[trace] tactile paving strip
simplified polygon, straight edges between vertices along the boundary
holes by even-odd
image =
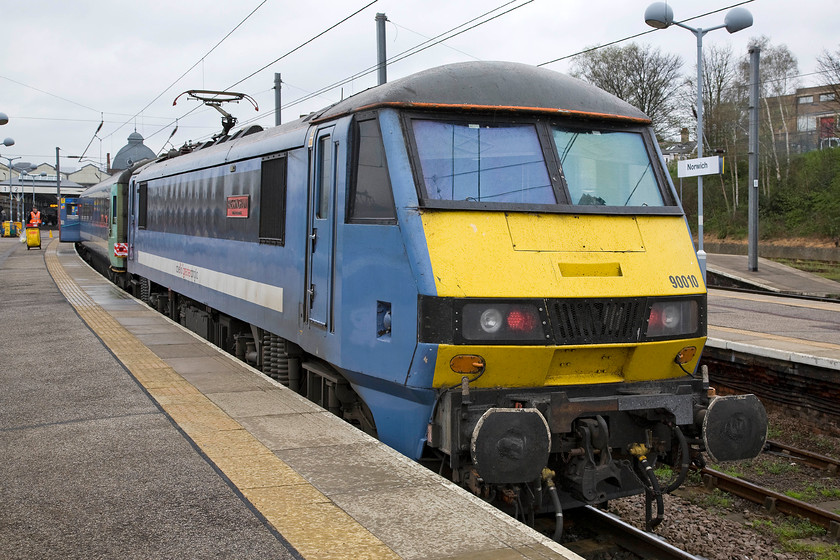
[[[68,275],[59,261],[56,251],[58,240],[53,240],[45,254],[47,267],[59,289],[81,317],[171,418],[278,532],[307,559],[379,559],[400,558],[396,553],[336,505],[249,433],[244,428],[145,346],[100,306]]]

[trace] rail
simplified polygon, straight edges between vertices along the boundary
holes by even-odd
[[[798,500],[738,478],[723,473],[709,468],[702,468],[700,472],[707,488],[717,488],[755,503],[761,504],[771,512],[779,512],[804,518],[819,526],[825,528],[830,536],[836,539],[840,536],[840,515],[834,513],[805,502]]]
[[[614,515],[600,510],[591,506],[586,506],[576,511],[576,518],[585,522],[587,526],[601,534],[610,534],[617,545],[648,560],[702,560],[702,558],[691,554],[670,544],[657,535],[643,531],[623,521]]]

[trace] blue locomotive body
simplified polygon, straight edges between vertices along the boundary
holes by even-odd
[[[431,385],[435,349],[428,350],[415,367],[418,278],[431,277],[411,265],[406,248],[424,235],[418,219],[394,214],[417,206],[416,194],[406,199],[406,190],[393,189],[399,204],[389,201],[391,217],[347,221],[348,162],[352,157],[351,116],[320,127],[304,127],[299,121],[148,166],[131,177],[131,215],[137,220],[129,232],[129,272],[296,344],[314,357],[337,367],[374,414],[378,438],[412,458],[420,455],[435,395]],[[407,383],[407,376],[424,376],[425,384]],[[264,218],[269,210],[276,219],[285,208],[282,223]],[[435,290],[430,282],[425,293]]]
[[[702,451],[726,459],[748,457],[759,451],[766,435],[766,418],[755,398],[709,399],[707,382],[694,376],[706,335],[705,290],[685,219],[646,115],[601,90],[553,72],[512,63],[466,63],[433,69],[368,90],[300,120],[267,130],[252,126],[193,150],[145,164],[80,196],[93,209],[106,191],[118,225],[113,242],[126,244],[125,268],[110,267],[114,279],[175,320],[414,459],[429,455],[441,460],[453,479],[490,500],[502,486],[532,509],[575,506],[642,492],[662,502],[647,462],[665,461],[679,470],[677,486]],[[547,500],[556,475],[559,500]],[[734,417],[724,437],[716,427]]]

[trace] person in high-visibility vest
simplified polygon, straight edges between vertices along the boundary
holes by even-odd
[[[29,226],[35,227],[39,227],[41,223],[41,215],[37,208],[33,207],[30,213]]]

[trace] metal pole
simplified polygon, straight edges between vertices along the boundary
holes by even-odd
[[[280,73],[275,73],[274,76],[275,104],[275,126],[279,126],[281,123],[281,86],[282,82]]]
[[[758,118],[759,92],[759,70],[760,48],[756,46],[750,49],[750,63],[751,83],[749,103],[749,176],[748,187],[749,191],[748,206],[748,270],[754,272],[758,270],[758,158],[759,144],[758,140],[759,124]]]
[[[9,221],[14,222],[13,200],[12,195],[12,179],[11,177],[12,169],[11,165],[12,159],[8,158],[3,158],[6,159],[8,164],[9,184]],[[18,157],[13,159],[19,159]]]
[[[387,82],[386,59],[386,48],[385,44],[386,38],[385,22],[387,21],[387,17],[385,13],[377,13],[375,18],[377,27],[377,33],[378,85],[382,85]]]
[[[697,141],[697,159],[702,158],[703,150],[703,66],[702,39],[705,32],[699,27],[694,33],[697,38],[697,129],[696,133]],[[703,175],[697,177],[698,183],[698,201],[697,205],[698,219],[698,248],[697,252],[698,260],[704,282],[706,281],[706,254],[704,250],[704,229],[703,200]]]
[[[60,167],[59,160],[60,148],[56,146],[56,170],[57,178],[56,182],[57,210],[57,214],[59,226],[59,233],[60,231],[60,221],[61,201],[60,184],[61,180],[60,175]]]

